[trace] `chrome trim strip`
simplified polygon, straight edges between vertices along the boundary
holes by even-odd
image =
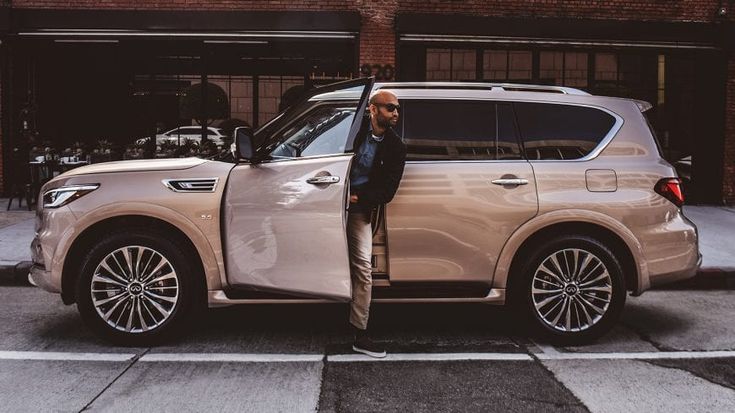
[[[18,33],[18,36],[49,37],[71,37],[75,36],[82,37],[171,37],[210,38],[243,38],[266,39],[270,38],[285,39],[301,39],[305,38],[320,39],[356,39],[356,33],[352,32],[330,31],[277,31],[231,32],[162,32],[127,30],[110,30],[98,29],[82,30],[43,29],[36,31]]]
[[[402,34],[399,38],[400,41],[412,42],[456,42],[481,43],[535,44],[558,45],[622,47],[666,48],[681,49],[690,49],[719,50],[719,47],[704,44],[677,42],[648,42],[620,41],[599,41],[572,39],[555,39],[520,37],[488,36],[458,35],[407,34]]]
[[[213,177],[211,178],[182,178],[164,179],[161,181],[164,186],[174,192],[181,193],[212,193],[216,191],[219,179],[218,177]],[[191,183],[196,186],[199,182],[199,187],[204,189],[194,189],[198,187],[192,187],[189,189],[178,189],[171,183]],[[203,185],[211,182],[211,188]]]
[[[222,307],[234,305],[247,304],[332,304],[339,302],[323,299],[288,299],[284,300],[272,299],[229,299],[222,290],[210,290],[208,293],[208,303],[210,308]],[[492,288],[486,297],[478,298],[407,298],[403,299],[397,298],[384,299],[375,298],[372,302],[385,303],[482,303],[494,305],[501,305],[505,304],[506,296],[506,290],[501,288]]]

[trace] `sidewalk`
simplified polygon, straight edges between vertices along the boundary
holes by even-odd
[[[697,225],[700,237],[699,246],[704,259],[697,277],[674,286],[671,288],[716,289],[735,289],[735,208],[711,206],[684,206],[684,214]],[[34,232],[34,212],[24,208],[19,209],[15,201],[10,211],[5,211],[8,199],[0,198],[0,286],[15,283],[25,283],[30,265],[30,246]]]

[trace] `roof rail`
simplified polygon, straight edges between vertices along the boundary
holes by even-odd
[[[558,93],[572,95],[591,95],[580,89],[558,86],[503,83],[458,82],[391,82],[389,83],[377,83],[375,89],[443,89],[476,90],[489,90],[498,89],[502,91],[541,92],[550,93]]]

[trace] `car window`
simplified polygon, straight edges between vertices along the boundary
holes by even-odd
[[[515,109],[521,136],[523,140],[528,158],[544,160],[578,159],[587,155],[599,145],[615,124],[615,117],[601,110],[589,107],[555,104],[517,102],[513,104]]]
[[[335,103],[321,104],[313,108],[297,118],[274,139],[274,147],[270,152],[271,157],[275,158],[284,157],[297,157],[336,154],[344,153],[350,129],[358,102]]]
[[[407,147],[407,160],[475,160],[520,159],[521,155],[513,123],[512,107],[504,104],[497,105],[493,102],[458,100],[404,100],[400,104],[405,108],[402,114],[405,118],[402,125],[403,137]]]

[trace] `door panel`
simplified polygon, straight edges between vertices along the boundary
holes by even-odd
[[[387,205],[387,217],[389,276],[391,281],[480,281],[491,282],[499,253],[509,236],[521,225],[537,214],[537,200],[534,176],[530,164],[525,161],[466,161],[422,162],[407,162],[401,185],[393,201]],[[525,185],[499,185],[491,182],[500,178],[528,180]]]
[[[309,159],[298,159],[253,165],[245,164],[236,166],[231,174],[226,191],[223,229],[225,241],[227,274],[231,285],[269,291],[282,291],[303,295],[343,300],[349,300],[351,296],[350,276],[345,228],[346,185],[352,154]]]

